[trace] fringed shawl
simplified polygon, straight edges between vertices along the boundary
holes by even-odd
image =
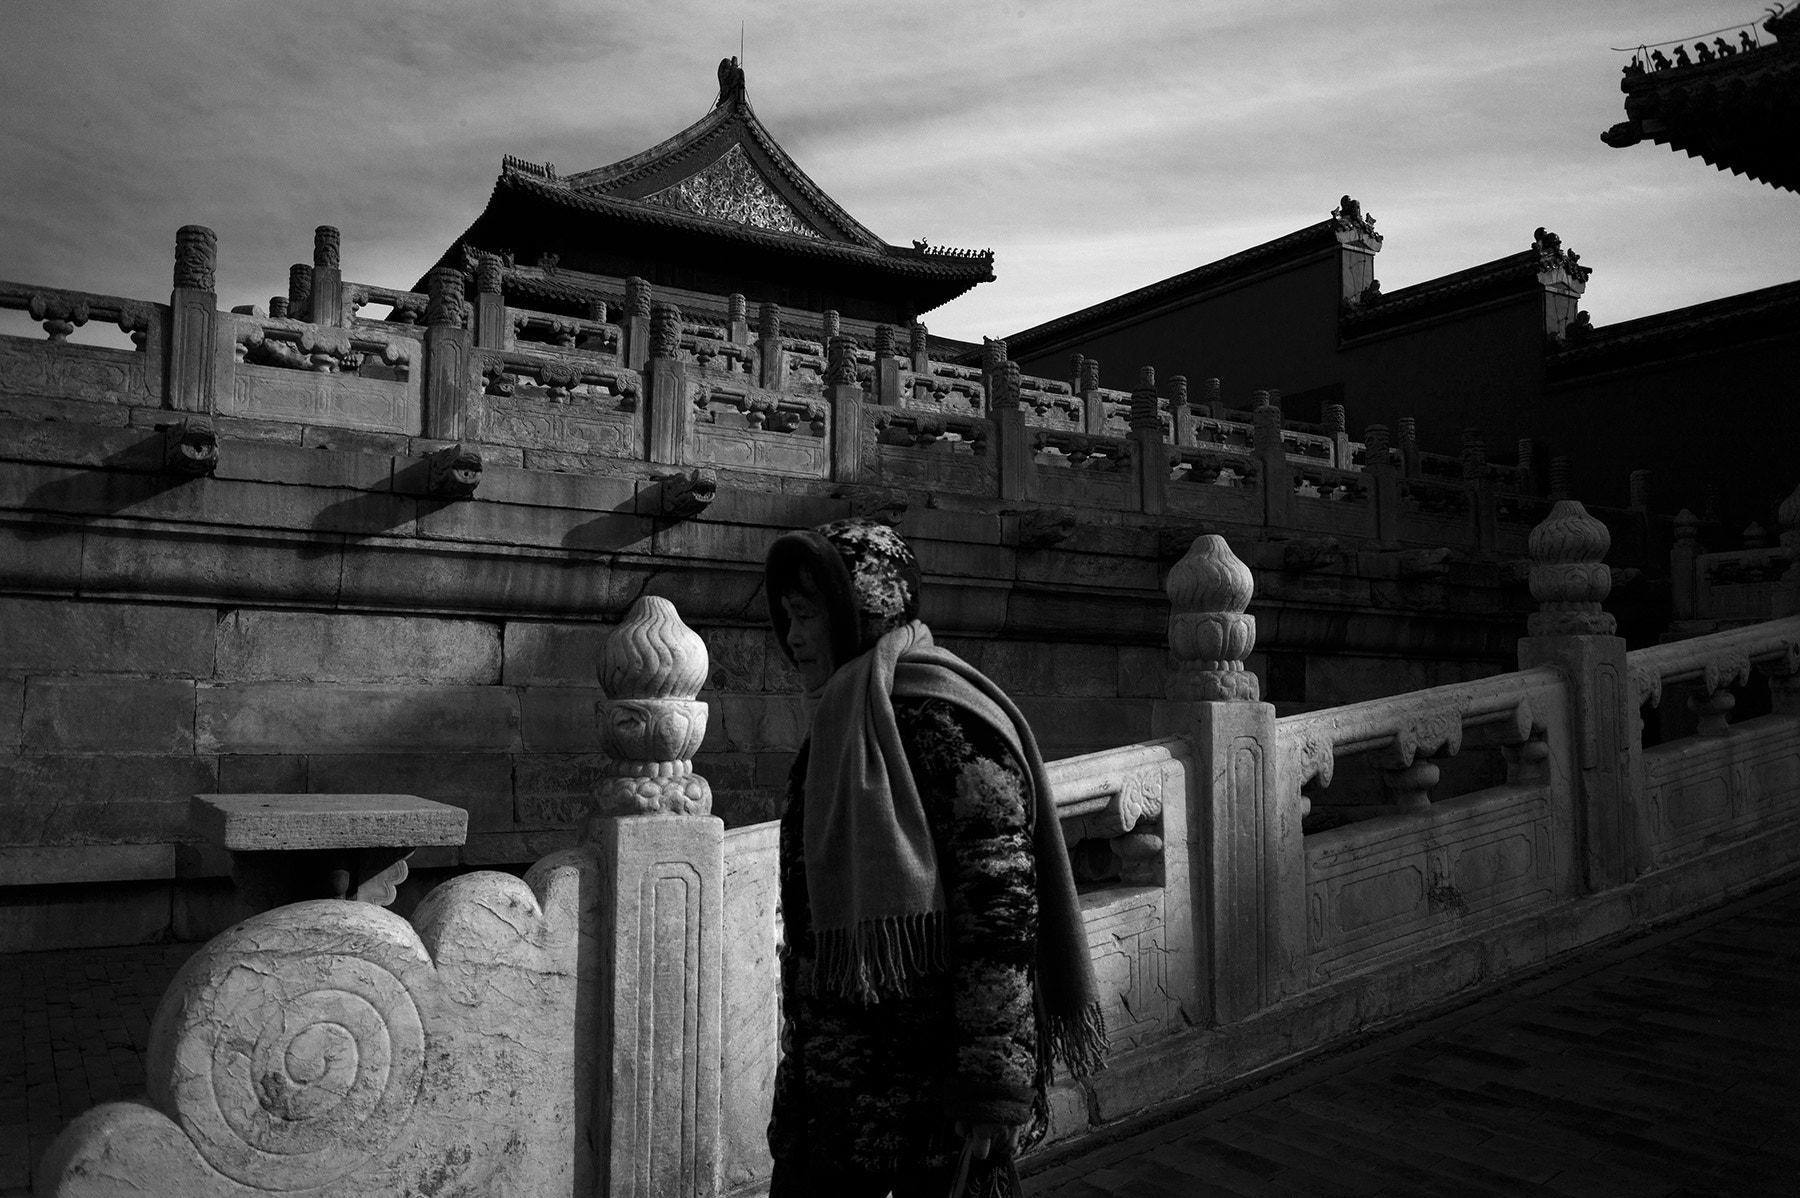
[[[1106,1033],[1073,879],[1042,759],[1028,724],[1008,697],[973,666],[934,645],[927,626],[915,620],[884,634],[872,648],[840,666],[817,695],[805,783],[804,860],[820,987],[865,1002],[909,991],[912,979],[946,966],[945,899],[932,837],[900,737],[892,705],[893,698],[940,698],[995,729],[1025,768],[1031,791],[1028,817],[1035,860],[1038,930],[1033,974],[1040,1020],[1039,1061],[1047,1076],[1053,1054],[1079,1077],[1103,1067]]]

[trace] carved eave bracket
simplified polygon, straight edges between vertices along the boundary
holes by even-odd
[[[660,473],[654,476],[657,483],[655,507],[657,513],[663,520],[680,521],[694,518],[705,512],[717,495],[717,480],[710,473],[697,469],[692,471]]]
[[[1281,570],[1289,572],[1308,572],[1336,565],[1342,557],[1339,541],[1334,537],[1317,537],[1295,538],[1280,542]]]
[[[219,456],[217,437],[211,421],[203,417],[194,416],[177,422],[156,426],[162,431],[162,466],[165,473],[180,478],[211,476],[217,468]]]
[[[1024,510],[1018,513],[1018,545],[1019,549],[1038,550],[1051,548],[1067,540],[1073,533],[1079,522],[1074,509],[1063,507]]]
[[[479,486],[483,464],[479,453],[460,444],[440,448],[427,458],[427,494],[442,499],[458,500],[472,497]]]

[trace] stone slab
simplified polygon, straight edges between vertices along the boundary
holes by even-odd
[[[593,623],[579,624],[510,620],[504,625],[502,682],[511,686],[546,685],[590,686],[597,678],[600,655],[610,635],[612,625]]]
[[[0,677],[0,752],[15,753],[19,750],[23,733],[23,723],[25,678],[15,677]]]
[[[213,670],[215,613],[210,607],[0,597],[0,669],[33,673],[140,674],[193,678],[209,677]]]
[[[384,794],[218,794],[193,796],[190,809],[196,827],[208,840],[234,851],[433,845],[461,845],[467,836],[467,813],[459,808],[408,795]]]
[[[537,752],[583,752],[597,750],[599,739],[596,706],[606,695],[599,686],[584,687],[524,687],[519,692],[521,741],[525,750]]]
[[[218,623],[214,677],[220,681],[413,682],[485,685],[500,682],[502,654],[500,625],[490,621],[327,612],[264,611],[241,609],[229,612]]]
[[[337,752],[509,751],[517,747],[519,722],[517,696],[509,690],[495,687],[257,682],[206,685],[198,689],[195,734],[202,753],[258,753]]]
[[[80,580],[84,593],[95,596],[174,597],[210,600],[329,604],[337,598],[340,574],[344,572],[342,533],[255,533],[116,520],[90,520],[83,526]]]
[[[79,753],[73,754],[23,754],[0,760],[0,845],[144,844],[182,842],[193,838],[186,811],[190,795],[217,790],[217,759],[213,756]]]
[[[43,846],[0,846],[0,878],[9,886],[49,885],[78,883],[167,879],[175,876],[177,846],[173,844],[135,844],[127,845]]]
[[[0,584],[12,588],[73,594],[81,584],[84,546],[84,530],[77,522],[48,517],[25,516],[21,518],[0,519]]]
[[[194,751],[194,684],[193,680],[33,677],[26,683],[23,747],[30,752],[139,752],[182,754]]]
[[[214,478],[281,483],[313,487],[344,488],[367,491],[390,491],[394,464],[390,454],[357,451],[339,448],[307,447],[271,442],[240,442],[222,448]]]

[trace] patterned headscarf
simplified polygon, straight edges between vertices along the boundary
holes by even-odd
[[[890,526],[866,519],[846,519],[782,536],[772,546],[767,559],[767,592],[771,621],[784,650],[792,659],[792,649],[786,644],[789,621],[781,601],[783,596],[800,588],[803,574],[810,579],[831,622],[834,664],[841,666],[873,646],[882,636],[918,618],[921,588],[919,567],[910,546]]]

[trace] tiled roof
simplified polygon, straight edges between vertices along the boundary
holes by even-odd
[[[1716,168],[1750,176],[1772,186],[1800,192],[1800,30],[1798,9],[1764,22],[1764,29],[1783,37],[1780,41],[1702,60],[1645,69],[1638,58],[1624,69],[1625,119],[1601,134],[1603,143],[1618,149],[1649,140],[1700,158]]]
[[[1593,329],[1586,336],[1551,353],[1545,362],[1552,375],[1569,375],[1610,368],[1637,360],[1773,336],[1800,338],[1800,280]]]
[[[1343,222],[1334,217],[1227,257],[1007,336],[1008,352],[1014,359],[1056,348],[1060,342],[1091,334],[1107,322],[1135,315],[1161,302],[1189,292],[1199,292],[1260,271],[1272,263],[1336,245]]]
[[[992,279],[993,252],[927,251],[881,244],[879,248],[810,238],[758,228],[651,204],[619,199],[609,195],[579,192],[518,173],[504,173],[496,184],[496,196],[507,189],[573,209],[781,249],[798,255],[861,262],[905,276],[981,281]]]
[[[1510,294],[1524,294],[1542,288],[1541,276],[1546,267],[1567,260],[1550,256],[1535,247],[1527,250],[1391,292],[1346,312],[1340,320],[1340,337],[1354,338]],[[1584,281],[1589,269],[1578,265],[1578,260],[1564,268],[1571,270]]]

